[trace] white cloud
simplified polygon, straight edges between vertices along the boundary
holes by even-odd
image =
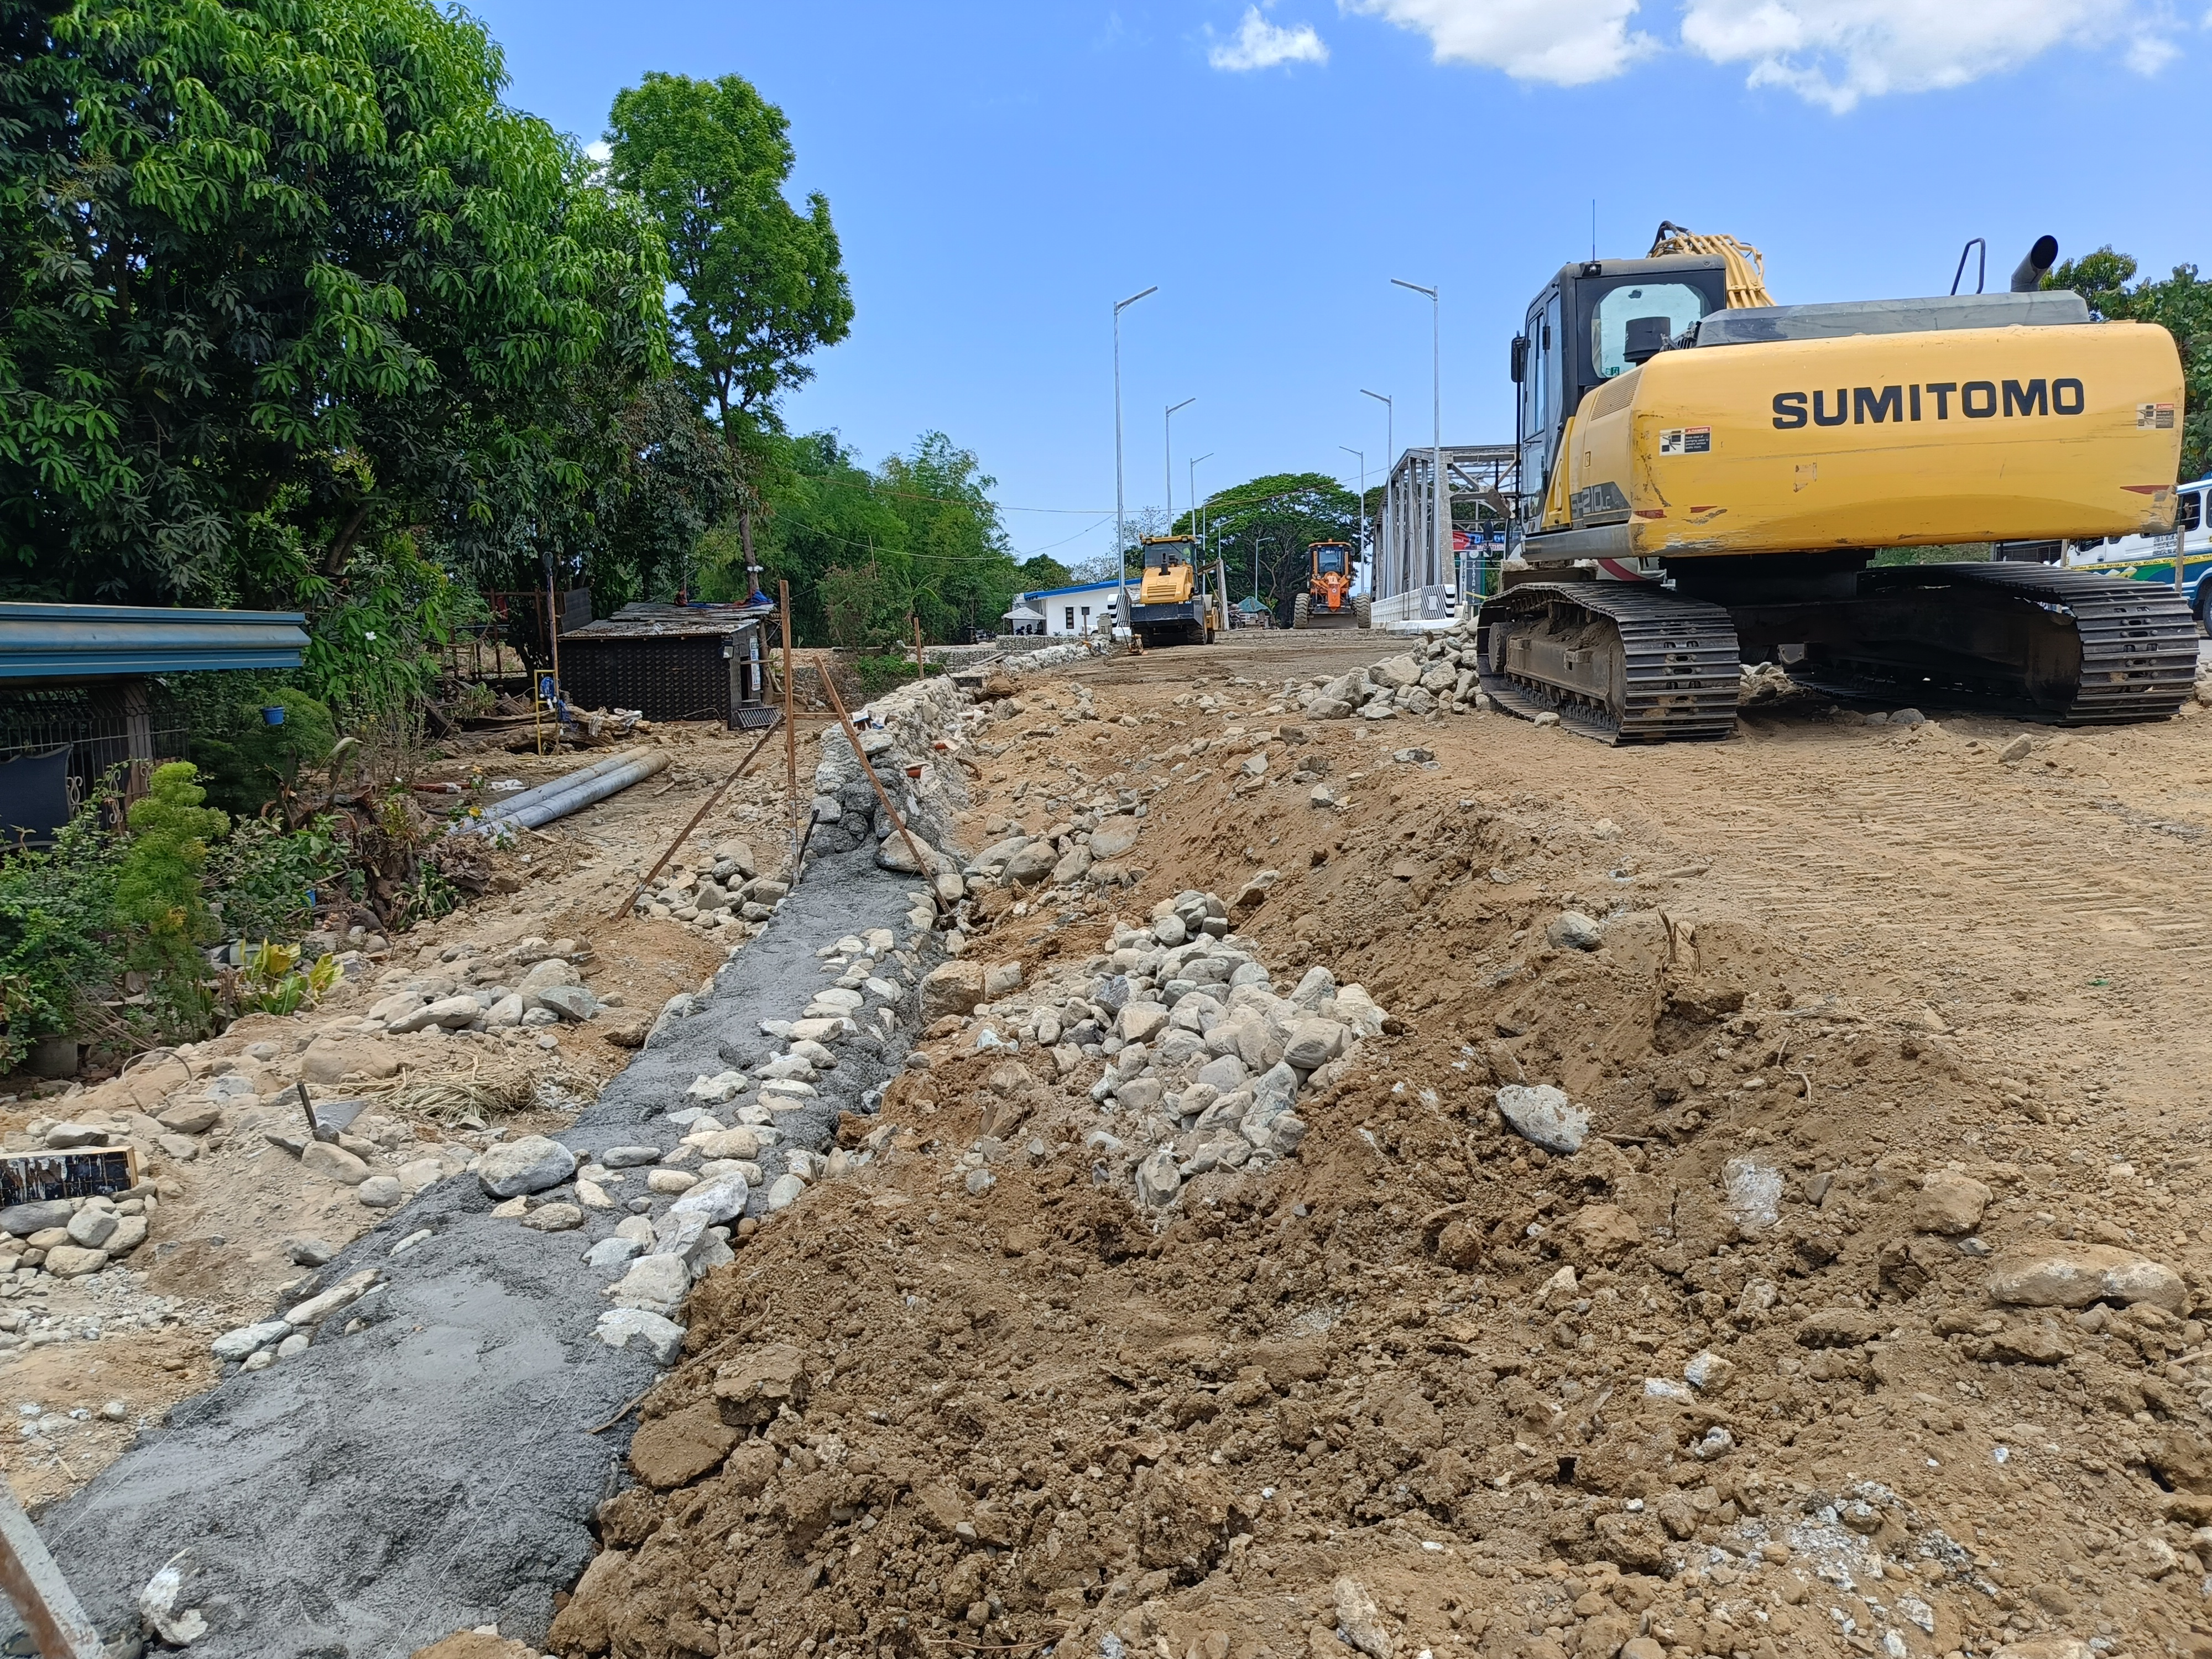
[[[1287,28],[1269,23],[1257,5],[1248,7],[1236,36],[1214,46],[1209,54],[1209,64],[1217,70],[1238,72],[1267,69],[1293,63],[1326,64],[1328,57],[1328,48],[1310,23]]]
[[[1517,78],[1572,86],[1612,77],[1654,47],[1648,36],[1628,32],[1627,21],[1638,8],[1638,0],[1346,0],[1349,9],[1372,14],[1430,36],[1437,59],[1498,69]]]
[[[1839,113],[1867,97],[1942,89],[2008,71],[2058,46],[2097,47],[2121,42],[2130,68],[2148,74],[2172,51],[2154,23],[2110,0],[1688,0],[1680,33],[1685,46],[1718,64],[1748,63],[1750,84],[1784,86]]]
[[[1747,64],[1749,85],[1782,87],[1839,113],[1868,97],[1947,88],[2011,70],[2055,48],[2118,49],[2122,61],[2136,74],[2152,75],[2175,55],[2170,14],[2160,0],[1681,0],[1679,46],[1719,64]],[[1370,13],[1429,35],[1437,58],[1494,68],[1526,80],[1573,86],[1614,76],[1662,44],[1631,27],[1639,0],[1340,0],[1347,9]]]
[[[611,156],[611,146],[606,140],[594,140],[586,146],[584,153],[588,159],[595,162],[604,164],[610,161]]]

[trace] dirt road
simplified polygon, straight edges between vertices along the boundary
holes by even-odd
[[[1018,684],[955,744],[967,852],[1046,838],[1023,888],[974,876],[962,951],[858,1160],[744,1237],[694,1291],[684,1356],[627,1427],[599,1437],[629,1483],[596,1512],[596,1558],[546,1629],[544,1594],[573,1549],[455,1598],[562,1657],[1064,1652],[1109,1659],[1729,1659],[1797,1653],[2129,1659],[2212,1654],[2212,1378],[2201,1310],[2212,1301],[2201,984],[2212,886],[2197,856],[2212,827],[2212,713],[2146,728],[2070,734],[1964,717],[1883,725],[1813,698],[1762,699],[1727,744],[1621,751],[1498,715],[1315,720],[1291,689],[1408,648],[1384,635],[1274,634],[1096,664]],[[1351,1052],[1291,1078],[1304,1139],[1222,1127],[1193,1071],[1216,1052],[1262,1066],[1372,1011]],[[606,849],[563,878],[595,895],[641,861],[618,805],[568,832]],[[732,962],[750,1011],[805,977],[754,944]],[[598,1423],[615,1368],[590,1391],[532,1407],[554,1440]],[[94,1531],[134,1477],[130,1459],[56,1518]],[[635,1115],[669,1080],[640,1069],[597,1109]],[[179,1415],[175,1446],[222,1421],[236,1381]],[[1176,945],[1208,910],[1192,890],[1218,895],[1222,940]],[[330,1653],[382,1651],[318,1616]],[[541,1503],[567,1539],[590,1497]],[[394,1538],[448,1536],[403,1510]]]
[[[981,768],[969,844],[1065,817],[1091,793],[1144,792],[1133,890],[1003,896],[978,951],[1023,963],[1032,989],[933,1028],[930,1071],[894,1086],[895,1154],[751,1243],[646,1419],[662,1437],[716,1431],[715,1394],[768,1346],[802,1358],[814,1391],[763,1462],[746,1452],[651,1478],[601,1513],[603,1553],[553,1633],[562,1654],[1036,1650],[1195,1656],[1589,1655],[1963,1654],[2043,1639],[2034,1656],[2212,1652],[2200,1588],[2212,1557],[2212,1386],[2195,1310],[2212,1297],[2199,983],[2211,882],[2195,855],[2212,823],[2212,716],[2118,732],[2063,734],[1971,719],[1898,727],[1810,701],[1752,711],[1735,740],[1706,748],[1617,751],[1499,716],[1311,723],[1269,694],[1396,645],[1286,635],[1108,664],[1032,691]],[[1091,1088],[1109,1054],[1060,1076],[1048,1054],[975,1054],[979,1035],[1079,1014],[1114,927],[1192,887],[1247,897],[1236,923],[1285,989],[1312,963],[1364,987],[1391,1017],[1315,1102],[1295,1159],[1192,1176],[1164,1208],[1133,1204],[1108,1147],[1144,1127]],[[1573,1156],[1547,1154],[1500,1117],[1506,1085],[1556,1085],[1593,1122]]]

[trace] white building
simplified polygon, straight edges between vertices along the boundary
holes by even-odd
[[[1025,592],[1017,596],[1015,605],[1042,613],[1045,633],[1051,636],[1084,636],[1099,630],[1118,617],[1119,584],[1112,580],[1059,588]]]

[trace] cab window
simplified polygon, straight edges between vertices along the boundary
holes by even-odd
[[[1323,574],[1341,574],[1344,568],[1344,556],[1342,549],[1326,547],[1318,550],[1318,568]]]
[[[2183,493],[2179,499],[2179,528],[2185,532],[2199,529],[2203,522],[2203,495],[2198,493]]]
[[[1611,379],[1630,367],[1625,356],[1628,323],[1633,319],[1662,316],[1668,319],[1667,335],[1672,337],[1707,314],[1707,300],[1697,289],[1682,283],[1644,283],[1618,287],[1601,297],[1591,315],[1591,356],[1600,379]]]

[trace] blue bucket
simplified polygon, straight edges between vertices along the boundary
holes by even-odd
[[[285,724],[285,708],[279,704],[263,707],[261,712],[265,726],[276,726]]]

